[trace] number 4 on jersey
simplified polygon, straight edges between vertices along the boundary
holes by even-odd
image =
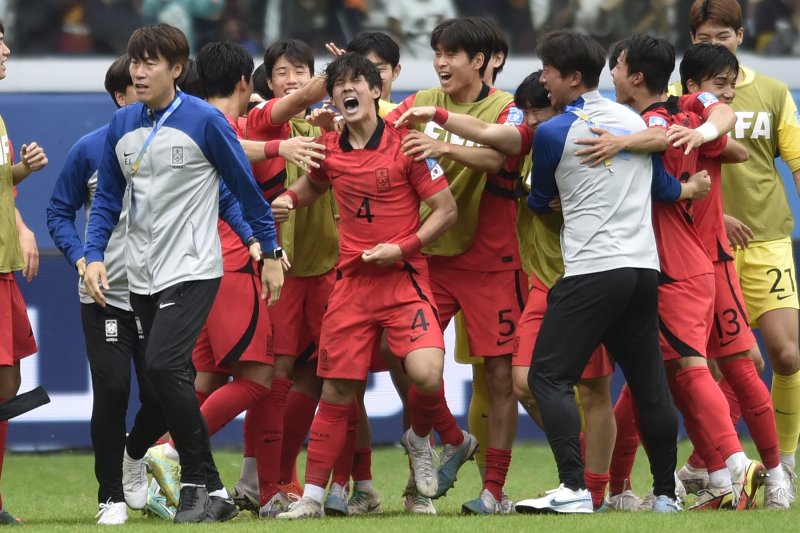
[[[368,223],[372,223],[374,217],[371,211],[369,199],[365,197],[362,202],[356,214],[356,218],[362,218],[366,219]]]

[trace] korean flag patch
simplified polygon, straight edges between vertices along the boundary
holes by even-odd
[[[651,116],[648,120],[648,127],[656,127],[667,128],[668,126],[666,119],[660,116]]]
[[[436,159],[426,158],[426,163],[430,172],[431,178],[433,181],[440,177],[444,174],[443,170]]]
[[[522,111],[518,107],[512,106],[509,110],[506,121],[506,124],[513,125],[521,125],[523,122],[524,116]]]
[[[703,92],[698,95],[698,100],[703,104],[705,108],[707,108],[712,105],[720,101],[712,94],[707,92]]]

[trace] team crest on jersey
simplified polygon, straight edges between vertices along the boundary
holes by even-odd
[[[144,340],[144,335],[143,330],[140,319],[137,315],[135,319],[138,337],[140,340]]]
[[[379,193],[385,193],[389,192],[390,188],[390,182],[389,173],[388,169],[384,168],[379,168],[375,170],[375,175],[377,191]]]
[[[507,117],[506,124],[513,125],[520,125],[523,123],[524,117],[523,113],[518,107],[512,106],[509,110]]]
[[[698,100],[707,108],[712,105],[720,101],[712,94],[707,92],[703,92],[698,95]]]
[[[425,160],[428,167],[432,181],[438,178],[444,174],[443,170],[436,159],[428,158]]]
[[[328,353],[326,349],[321,349],[318,356],[319,358],[319,368],[323,370],[328,370]]]
[[[171,160],[172,168],[174,169],[183,167],[185,163],[184,158],[184,148],[179,146],[173,146],[171,150]]]
[[[105,322],[105,332],[106,342],[117,342],[118,338],[118,323],[116,319],[106,319]]]
[[[648,120],[648,127],[658,127],[667,128],[668,124],[665,118],[658,116],[651,116]]]

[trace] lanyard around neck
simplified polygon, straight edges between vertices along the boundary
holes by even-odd
[[[136,174],[144,155],[160,128],[169,117],[180,106],[184,98],[184,93],[179,93],[155,125],[139,152],[136,159],[131,167],[132,175]]]

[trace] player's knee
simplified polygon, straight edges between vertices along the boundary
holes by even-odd
[[[800,353],[796,344],[790,342],[786,342],[769,352],[770,356],[770,360],[774,372],[781,375],[790,375],[800,371]]]

